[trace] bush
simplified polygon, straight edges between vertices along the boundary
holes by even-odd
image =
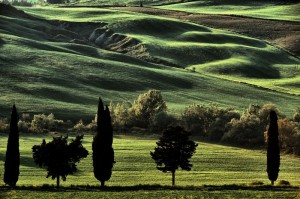
[[[30,123],[23,121],[19,120],[18,125],[19,131],[23,133],[28,133],[30,128]]]
[[[268,116],[271,110],[275,111],[279,117],[284,117],[276,107],[275,105],[271,104],[266,104],[262,106],[260,105],[255,105],[251,104],[248,108],[243,114],[240,119],[234,119],[229,122],[226,126],[226,132],[223,136],[221,140],[224,142],[231,143],[236,145],[245,146],[264,146],[264,133],[269,122],[269,118]]]
[[[126,129],[127,125],[130,123],[129,119],[129,113],[128,109],[132,106],[125,103],[117,103],[116,105],[111,102],[110,105],[109,109],[110,109],[112,121],[112,125],[113,125],[115,130],[117,131],[121,131]]]
[[[8,133],[9,129],[9,126],[7,118],[0,118],[0,133]]]
[[[214,104],[207,106],[194,104],[186,108],[182,114],[181,120],[182,124],[187,130],[191,132],[195,135],[200,135],[208,137],[213,140],[219,140],[225,132],[225,128],[226,124],[234,118],[239,118],[240,116],[238,112],[231,108],[223,109]]]
[[[290,121],[286,118],[282,119],[279,119],[278,121],[279,137],[279,143],[281,150],[287,153],[295,154],[296,155],[300,155],[300,124],[293,121]]]
[[[293,117],[293,120],[296,122],[300,123],[300,109],[299,107],[296,111],[296,112]]]
[[[229,122],[226,127],[228,130],[223,136],[221,140],[221,141],[237,145],[246,146],[262,146],[264,143],[264,130],[261,126],[261,122],[259,118],[255,115],[249,114],[245,114],[239,119],[234,119]]]
[[[142,94],[138,96],[137,100],[135,100],[132,106],[128,111],[130,120],[129,123],[134,126],[145,128],[149,126],[150,122],[153,118],[157,114],[161,112],[165,112],[167,111],[167,107],[165,102],[162,97],[161,92],[157,90],[150,90],[146,93]]]
[[[290,186],[291,185],[289,181],[284,180],[280,180],[278,183],[279,186]]]
[[[79,120],[77,124],[74,125],[73,130],[77,132],[77,133],[81,133],[86,131],[87,128],[86,127],[84,124],[83,120],[81,120],[83,119]]]
[[[176,125],[177,121],[177,119],[173,116],[165,112],[160,112],[155,115],[150,122],[149,128],[152,133],[161,133],[169,126]]]
[[[120,131],[125,131],[129,128],[135,127],[144,128],[148,128],[155,119],[156,115],[162,112],[166,112],[167,108],[166,104],[162,97],[161,92],[157,90],[149,90],[148,92],[143,94],[139,95],[132,105],[125,103],[118,103],[116,104],[110,103],[110,109],[112,121],[115,130]]]
[[[213,121],[208,130],[208,136],[209,140],[214,141],[220,141],[224,134],[227,130],[227,124],[233,119],[238,119],[240,118],[240,114],[234,110],[229,108],[227,109],[221,109],[218,111],[217,118]]]
[[[64,124],[63,120],[59,120],[55,119],[54,113],[53,115],[52,113],[48,115],[42,114],[34,115],[33,119],[31,122],[31,124],[30,131],[36,133],[44,133],[52,131],[66,130],[62,128]]]

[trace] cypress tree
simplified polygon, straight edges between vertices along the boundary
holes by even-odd
[[[278,137],[278,131],[277,116],[276,112],[272,110],[270,113],[270,122],[268,130],[268,134],[267,145],[268,143],[267,150],[267,169],[268,177],[271,182],[272,185],[274,185],[274,181],[276,181],[278,177],[280,162],[280,153]]]
[[[114,158],[114,151],[112,147],[113,139],[113,130],[111,122],[110,112],[108,107],[104,108],[101,98],[99,98],[97,116],[97,133],[93,140],[92,148],[93,150],[93,159],[94,175],[96,179],[100,181],[101,187],[105,187],[105,181],[107,181],[111,178],[113,164],[115,163]]]
[[[15,104],[14,104],[12,109],[10,125],[10,129],[9,134],[7,146],[6,156],[5,160],[4,183],[7,184],[12,187],[15,187],[18,180],[19,174],[20,159],[19,146],[19,138],[18,121],[19,119]]]

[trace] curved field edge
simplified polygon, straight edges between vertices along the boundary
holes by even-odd
[[[10,17],[1,17],[3,25],[1,31],[3,37],[1,41],[1,83],[1,112],[8,114],[12,102],[18,103],[22,112],[52,112],[67,119],[92,118],[95,112],[94,108],[99,95],[107,102],[112,101],[132,101],[139,94],[153,88],[161,90],[170,111],[177,113],[185,107],[194,103],[217,103],[223,106],[232,106],[242,110],[251,103],[274,103],[286,113],[291,115],[295,110],[298,104],[298,97],[290,95],[266,90],[215,78],[204,74],[195,73],[182,69],[148,63],[123,54],[113,52],[77,43],[70,43],[47,40],[47,35],[43,34],[44,22]],[[184,65],[190,62],[197,62],[197,54],[184,59],[185,49],[190,48],[184,43],[189,42],[193,45],[190,50],[200,49],[202,46],[213,49],[224,44],[208,44],[209,40],[203,43],[193,41],[194,37],[203,36],[207,37],[206,33],[213,32],[216,37],[220,34],[228,38],[235,37],[230,34],[189,23],[183,23],[178,21],[127,12],[119,12],[103,9],[66,9],[44,8],[23,8],[31,13],[49,19],[60,19],[81,22],[101,22],[109,23],[109,27],[118,32],[136,37],[144,43],[150,51],[160,54],[158,50],[163,53],[162,59]],[[239,46],[248,49],[266,48],[263,42],[247,38],[238,37],[232,42],[240,42],[240,44],[233,44],[234,48]],[[177,42],[170,38],[177,34],[182,41]],[[166,23],[166,27],[160,28],[156,24],[160,25]],[[273,53],[277,56],[279,52],[268,52],[268,46],[266,53]],[[6,20],[10,22],[9,26],[4,24]],[[171,32],[163,32],[167,27]],[[148,29],[144,29],[143,24],[147,25]],[[214,53],[210,58],[214,59]],[[284,58],[290,60],[289,56]]]
[[[221,14],[243,16],[266,19],[284,20],[289,21],[300,21],[299,13],[300,11],[300,3],[294,2],[290,2],[283,4],[278,1],[232,1],[224,0],[220,1],[214,0],[200,0],[198,1],[190,2],[174,4],[162,6],[157,6],[160,8],[170,10],[175,10],[188,12],[192,13],[215,14]]]

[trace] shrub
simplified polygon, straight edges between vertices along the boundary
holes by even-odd
[[[110,109],[112,121],[112,125],[113,125],[115,130],[124,130],[130,122],[129,113],[128,109],[132,106],[125,103],[121,103],[113,104],[111,101],[110,105],[109,109]]]
[[[279,186],[290,186],[291,185],[289,181],[284,180],[280,180],[278,183]]]
[[[167,111],[167,107],[165,102],[162,97],[161,92],[157,90],[150,90],[146,93],[142,94],[138,96],[137,100],[135,100],[132,106],[129,110],[129,117],[131,120],[133,126],[141,127],[143,128],[147,128],[155,115],[161,112],[165,112]]]
[[[127,128],[137,127],[144,128],[148,128],[153,120],[155,120],[156,115],[162,112],[166,112],[167,108],[166,104],[162,97],[161,92],[157,90],[149,90],[148,92],[143,94],[139,95],[132,105],[127,103],[118,103],[116,104],[110,103],[110,107],[112,120],[113,124],[115,130],[121,130],[126,131]]]
[[[54,113],[53,115],[52,113],[48,115],[42,114],[35,115],[34,114],[33,119],[31,122],[31,126],[30,130],[35,133],[43,133],[51,131],[56,131],[63,130],[63,124],[64,124],[63,120],[59,120],[55,119]]]
[[[0,118],[0,133],[8,133],[9,129],[9,126],[7,118]]]
[[[73,130],[74,130],[78,133],[81,132],[79,133],[84,132],[85,132],[87,128],[86,127],[84,124],[83,120],[81,119],[80,119],[77,124],[74,125]]]
[[[18,127],[20,132],[24,133],[28,133],[30,128],[30,123],[23,121],[20,120],[18,123]]]
[[[280,119],[278,120],[279,138],[279,142],[281,150],[287,153],[291,153],[296,155],[300,155],[300,124],[296,122],[288,120],[287,118],[283,118],[285,119]]]
[[[182,114],[181,120],[182,120],[183,125],[186,129],[194,134],[202,135],[206,135],[208,128],[215,119],[216,118],[215,114],[215,110],[213,106],[210,107],[202,105],[194,104],[185,109]]]
[[[160,133],[166,129],[169,126],[175,125],[177,123],[177,119],[173,116],[169,114],[166,112],[160,112],[155,115],[150,122],[149,128],[152,133]]]
[[[223,142],[232,143],[236,145],[247,146],[264,146],[264,133],[266,129],[267,125],[269,121],[268,116],[271,110],[275,111],[279,117],[284,117],[276,107],[275,105],[271,104],[266,104],[262,106],[260,105],[255,105],[251,104],[248,108],[242,115],[240,119],[234,119],[229,122],[226,126],[226,132],[221,139]]]
[[[223,136],[221,140],[221,141],[234,144],[236,145],[249,146],[262,146],[264,143],[264,130],[261,126],[261,122],[259,118],[255,115],[249,114],[243,114],[240,119],[233,119],[228,123],[226,127],[228,130]]]
[[[186,129],[194,134],[205,136],[209,136],[211,140],[219,140],[225,132],[225,128],[226,124],[234,118],[239,118],[240,116],[238,112],[231,108],[223,109],[214,104],[207,106],[194,104],[186,108],[182,114],[181,120],[182,124]]]
[[[300,123],[300,109],[299,107],[296,111],[296,112],[293,116],[293,120],[296,122]]]
[[[227,109],[223,109],[219,110],[218,115],[217,113],[217,118],[213,121],[208,130],[208,136],[209,140],[214,141],[220,141],[224,134],[227,130],[227,124],[233,119],[238,119],[240,118],[240,114],[234,110],[229,108]]]

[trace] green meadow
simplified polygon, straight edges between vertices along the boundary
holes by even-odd
[[[31,149],[33,145],[41,144],[42,140],[50,141],[51,137],[47,135],[28,135],[20,134],[20,145],[21,163],[19,180],[17,184],[18,188],[14,190],[8,189],[4,186],[3,181],[0,181],[0,194],[1,198],[31,198],[35,197],[44,198],[81,198],[85,197],[94,198],[158,198],[212,198],[216,197],[237,198],[294,198],[299,195],[300,177],[300,173],[296,171],[300,170],[300,159],[292,156],[282,154],[278,181],[282,180],[286,180],[291,183],[291,187],[277,186],[271,188],[266,171],[266,154],[264,150],[251,150],[201,142],[197,142],[198,146],[195,154],[190,161],[194,165],[190,172],[178,170],[176,173],[176,182],[177,188],[171,188],[171,174],[162,172],[156,169],[156,165],[150,156],[150,151],[154,150],[155,144],[158,138],[154,137],[150,138],[121,135],[115,135],[113,147],[115,152],[115,158],[116,162],[111,179],[107,183],[107,188],[101,191],[99,187],[99,182],[94,178],[93,173],[91,154],[92,135],[85,135],[83,145],[89,150],[89,156],[81,161],[78,165],[79,172],[74,175],[67,177],[67,181],[61,183],[62,188],[58,190],[51,188],[57,181],[46,178],[46,171],[36,166],[33,161]],[[3,168],[6,145],[4,144],[0,146],[0,173],[3,174]],[[1,143],[6,143],[8,137],[1,134],[0,139]],[[255,182],[260,182],[264,185],[251,185]]]
[[[299,80],[300,76],[299,59],[262,41],[252,38],[187,22],[142,14],[98,8],[69,8],[37,7],[27,8],[21,7],[26,13],[37,18],[30,18],[21,16],[15,13],[0,15],[0,31],[1,35],[0,46],[0,85],[1,91],[0,102],[1,114],[7,116],[14,101],[22,112],[39,112],[52,113],[64,119],[93,118],[98,97],[101,96],[107,104],[111,101],[116,102],[131,102],[140,94],[150,89],[160,89],[171,113],[178,114],[187,106],[196,103],[216,103],[224,107],[230,106],[242,110],[252,104],[275,103],[287,116],[291,116],[299,105]],[[88,41],[88,37],[97,27],[106,28],[126,37],[123,46],[118,43],[114,43],[113,49],[106,50]],[[133,46],[126,52],[120,53],[127,44]],[[69,24],[72,30],[63,29]],[[78,36],[85,37],[85,41],[79,40]]]
[[[292,21],[300,21],[300,15],[299,17],[300,10],[300,6],[299,2],[284,2],[272,0],[266,0],[262,1],[250,0],[243,1],[237,0],[201,0],[197,1],[167,5],[160,7],[159,8],[189,12],[194,13],[219,14],[233,15],[237,15],[251,17],[269,19],[283,20]]]

